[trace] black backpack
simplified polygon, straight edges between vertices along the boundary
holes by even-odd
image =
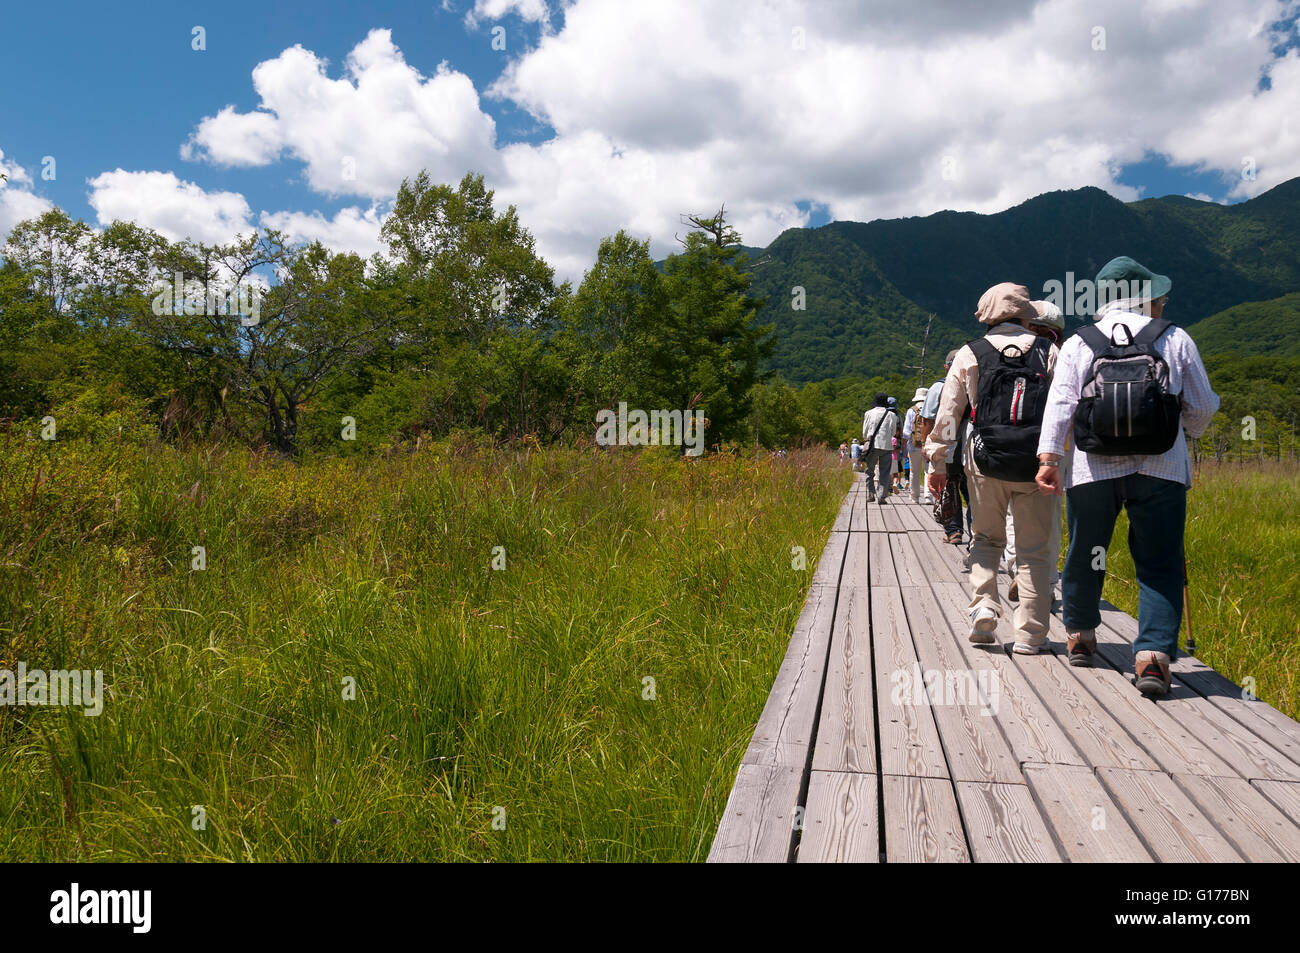
[[[1156,341],[1173,325],[1168,320],[1152,319],[1135,337],[1126,325],[1116,324],[1115,331],[1123,328],[1127,343],[1118,343],[1095,326],[1080,329],[1079,335],[1093,352],[1093,363],[1083,386],[1074,417],[1074,435],[1076,446],[1085,453],[1109,456],[1163,454],[1175,444],[1180,428],[1181,405],[1179,396],[1169,393],[1169,367],[1155,348]]]
[[[986,337],[969,343],[978,361],[978,385],[975,406],[971,408],[972,432],[970,437],[975,464],[984,475],[1011,482],[1033,482],[1038,470],[1037,450],[1050,382],[1046,371],[1052,341],[1039,337],[1027,352],[1013,344],[1000,350]]]

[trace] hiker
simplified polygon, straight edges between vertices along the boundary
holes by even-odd
[[[1031,302],[1036,312],[1036,318],[1030,321],[1030,330],[1041,337],[1046,337],[1058,346],[1061,342],[1065,325],[1063,312],[1052,301],[1036,300]],[[1013,510],[1014,499],[1006,520],[1006,535],[1007,541],[1003,556],[1005,568],[1012,578],[1008,590],[1008,600],[1014,602],[1018,600],[1018,586],[1015,580],[1015,546]],[[1051,562],[1050,584],[1054,593],[1060,575],[1059,566],[1061,519],[1059,502],[1052,519],[1049,546]]]
[[[946,542],[957,545],[962,542],[962,528],[963,524],[962,505],[963,499],[967,508],[965,524],[969,532],[970,526],[968,488],[960,453],[951,453],[947,462],[947,474],[955,483],[958,492],[956,513],[944,525]],[[947,355],[944,362],[945,378],[937,381],[929,388],[922,411],[923,445],[933,431],[946,377],[959,350],[952,350]],[[957,444],[961,445],[965,432],[965,421],[961,422],[957,436]],[[927,480],[927,503],[938,502],[930,494],[929,484]],[[931,465],[929,472],[934,473]]]
[[[1111,298],[1099,307],[1093,324],[1066,341],[1049,397],[1038,449],[1041,466],[1036,481],[1044,494],[1064,494],[1069,542],[1061,580],[1063,609],[1070,665],[1088,666],[1094,658],[1105,570],[1096,553],[1107,551],[1121,506],[1128,512],[1130,546],[1139,587],[1138,634],[1133,644],[1136,688],[1148,697],[1167,694],[1181,626],[1186,495],[1193,476],[1185,434],[1199,438],[1220,406],[1192,337],[1163,318],[1172,281],[1123,255],[1104,265],[1095,278],[1099,294]],[[1067,437],[1072,432],[1076,443],[1067,473],[1060,473]]]
[[[890,490],[891,495],[898,491],[899,453],[900,444],[899,433],[901,426],[901,421],[898,415],[896,398],[890,395],[887,399],[887,407],[894,416],[895,426],[891,441]]]
[[[881,505],[886,503],[890,487],[890,471],[892,439],[898,425],[897,415],[888,408],[888,395],[882,392],[875,395],[874,406],[865,413],[863,424],[864,447],[861,458],[866,474],[868,498],[874,496]]]
[[[936,497],[944,490],[960,424],[969,412],[971,423],[963,447],[964,465],[970,497],[973,537],[970,552],[970,574],[973,591],[969,609],[969,640],[976,644],[993,643],[1001,609],[997,583],[999,559],[1005,546],[1005,526],[1008,509],[1014,499],[1019,601],[1014,611],[1014,653],[1036,655],[1047,642],[1051,602],[1049,555],[1050,522],[1055,509],[1035,485],[1039,429],[1058,350],[1052,342],[1030,331],[1030,322],[1038,317],[1025,286],[1002,282],[985,291],[979,302],[975,317],[989,328],[985,336],[959,348],[946,378],[935,423],[924,450],[933,467],[929,484]]]
[[[917,388],[904,420],[902,434],[906,455],[904,463],[910,478],[908,484],[913,503],[920,503],[924,480],[923,449],[924,441],[921,423],[921,411],[928,392],[928,388]]]
[[[851,462],[852,469],[856,472],[859,468],[859,462],[862,449],[857,437],[854,437],[850,448]]]
[[[848,444],[842,441],[839,447],[839,457],[841,462],[845,462],[848,458]]]

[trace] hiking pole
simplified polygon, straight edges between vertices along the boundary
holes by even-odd
[[[1189,580],[1185,552],[1183,558],[1184,588],[1184,614],[1187,625],[1187,636],[1185,649],[1188,655],[1194,655],[1196,648],[1193,631],[1190,607]]]

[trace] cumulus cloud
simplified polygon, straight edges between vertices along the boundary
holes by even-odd
[[[117,220],[131,221],[155,230],[172,242],[186,238],[209,243],[223,243],[252,230],[250,207],[242,194],[226,191],[207,191],[194,183],[181,180],[171,172],[147,171],[126,171],[119,168],[88,180],[91,190],[88,199],[102,226]]]
[[[32,177],[25,168],[13,161],[6,159],[4,151],[0,149],[0,248],[4,245],[12,228],[21,221],[36,217],[53,207],[52,203],[32,191],[34,184]]]
[[[1278,54],[1271,26],[1300,9],[1294,0],[1009,0],[900,4],[892,0],[828,4],[773,0],[743,8],[725,0],[660,0],[653,5],[572,0],[557,24],[542,0],[475,0],[472,23],[515,15],[542,28],[535,46],[516,54],[483,97],[520,108],[551,132],[541,141],[496,143],[496,128],[470,78],[444,63],[429,77],[407,64],[386,30],[374,30],[351,52],[338,79],[315,54],[295,45],[252,72],[260,106],[249,113],[228,106],[198,123],[185,155],[220,165],[257,166],[293,159],[304,164],[307,184],[324,195],[357,195],[369,203],[327,217],[312,211],[264,213],[262,221],[337,247],[372,248],[383,209],[402,179],[426,167],[435,180],[455,183],[468,169],[484,173],[501,202],[514,203],[543,253],[564,276],[576,277],[590,264],[600,238],[622,227],[651,241],[657,255],[674,250],[683,212],[711,212],[723,201],[747,244],[765,244],[786,228],[806,224],[810,205],[840,220],[921,215],[947,208],[992,212],[1049,190],[1094,185],[1130,201],[1139,191],[1119,181],[1124,166],[1158,154],[1171,163],[1221,175],[1230,198],[1247,198],[1300,173],[1300,125],[1292,114],[1300,96],[1300,53]]]
[[[443,62],[429,78],[407,64],[386,29],[375,29],[349,53],[342,78],[329,78],[326,62],[297,44],[253,69],[253,86],[261,101],[255,111],[243,114],[230,105],[202,120],[182,149],[184,159],[204,159],[220,166],[262,166],[286,154],[304,163],[307,182],[314,190],[330,196],[355,195],[371,199],[392,198],[401,180],[426,167],[436,180],[457,181],[470,168],[489,174],[498,171],[494,120],[481,109],[477,91],[469,77]]]
[[[316,211],[307,213],[295,211],[263,212],[259,222],[264,228],[280,230],[293,243],[320,241],[322,245],[336,252],[353,252],[367,258],[383,247],[378,234],[383,223],[383,217],[375,205],[365,210],[355,207],[343,208],[331,219]]]
[[[510,14],[514,14],[526,22],[539,23],[546,29],[550,27],[550,11],[545,0],[475,0],[474,6],[465,16],[466,27],[474,28],[483,20],[499,20]]]

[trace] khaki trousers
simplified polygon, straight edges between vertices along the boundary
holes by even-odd
[[[908,446],[910,473],[910,494],[913,502],[920,503],[922,498],[926,476],[925,469],[925,460],[922,447],[912,447],[909,439]]]
[[[1034,483],[1017,483],[1004,481],[981,475],[970,460],[967,464],[967,479],[971,505],[973,542],[970,551],[970,573],[973,592],[969,610],[987,607],[1002,615],[998,589],[998,568],[1006,542],[1006,521],[1009,508],[1013,510],[1017,580],[1020,597],[1012,618],[1016,641],[1039,646],[1046,640],[1052,599],[1052,573],[1058,554],[1051,550],[1052,524],[1059,519],[1059,502],[1056,497],[1042,494]]]

